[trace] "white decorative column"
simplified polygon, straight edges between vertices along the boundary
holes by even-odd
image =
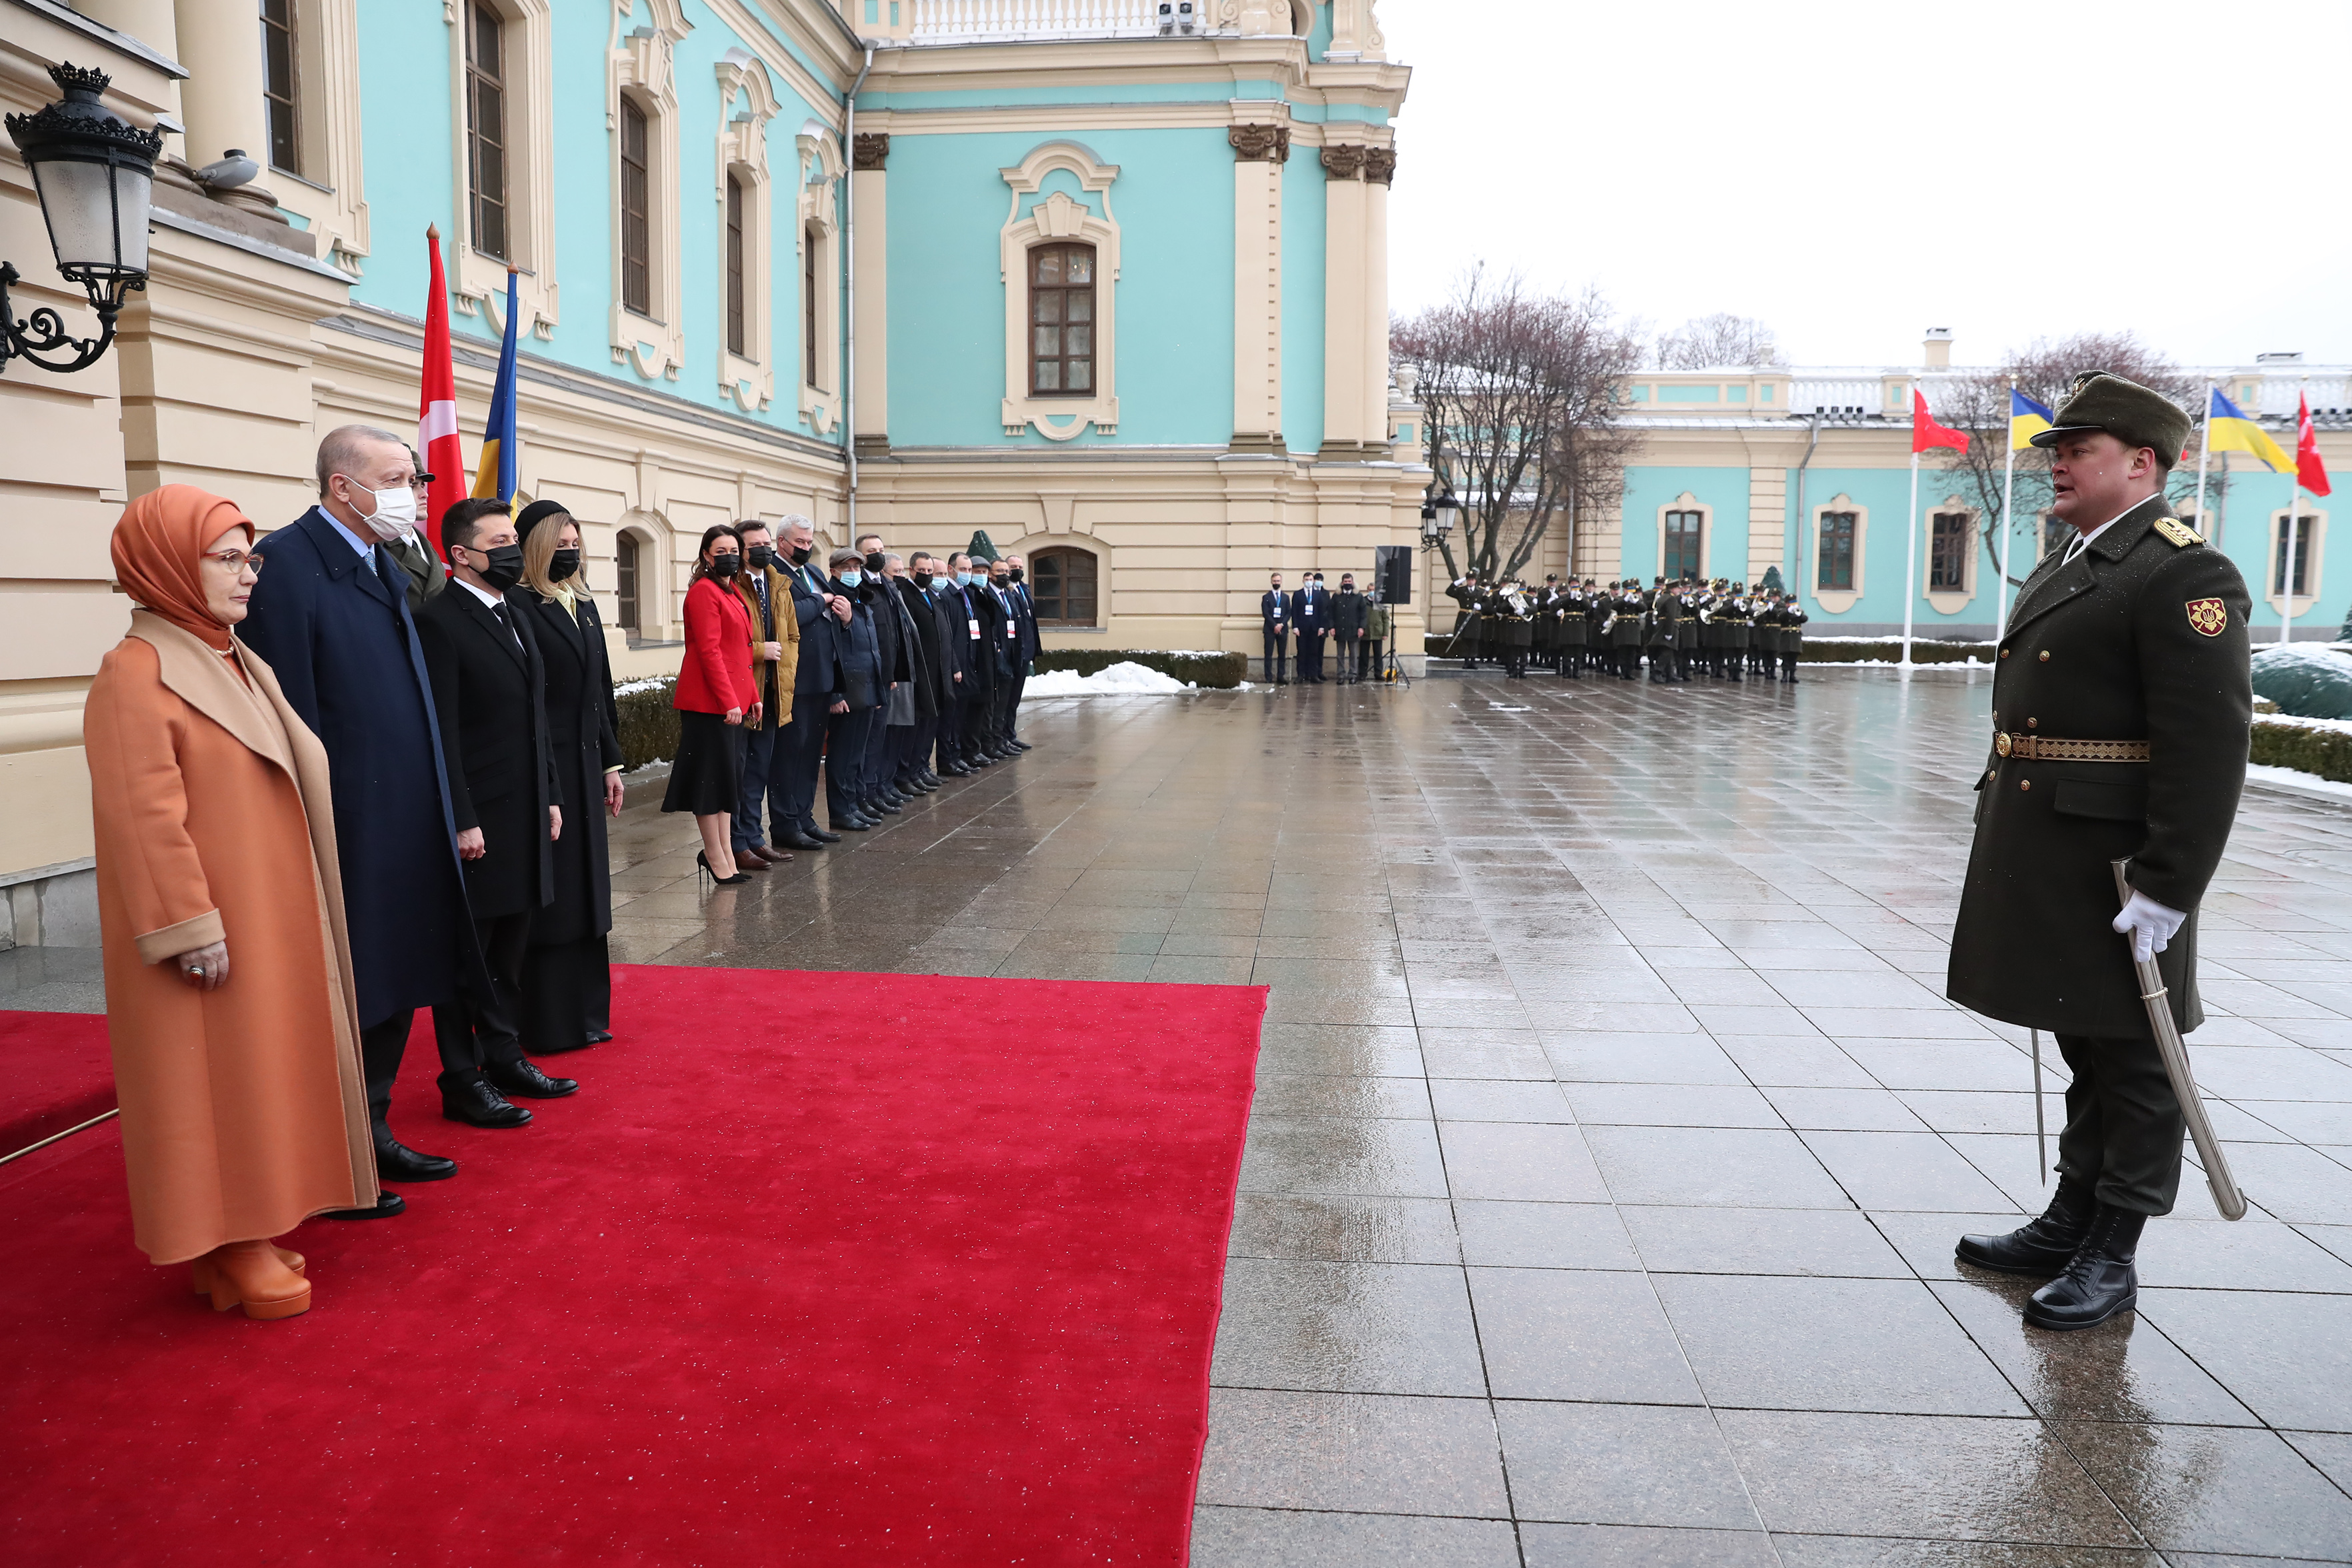
[[[180,89],[188,163],[199,169],[223,157],[228,148],[240,149],[260,164],[263,174],[251,183],[216,194],[215,199],[276,218],[278,202],[268,184],[270,141],[266,114],[266,83],[257,10],[244,0],[179,0],[176,10],[177,59],[191,73]]]
[[[1280,452],[1286,449],[1281,429],[1281,213],[1283,169],[1289,153],[1290,134],[1286,126],[1245,123],[1229,129],[1229,141],[1234,151],[1235,256],[1234,337],[1234,383],[1232,447],[1240,451]]]
[[[888,133],[858,132],[853,147],[851,174],[856,248],[855,370],[856,380],[855,426],[851,433],[858,455],[885,455],[888,452],[887,307],[887,163],[890,139]]]
[[[1332,37],[1324,58],[1328,61],[1384,61],[1385,45],[1375,16],[1375,0],[1332,0]]]
[[[1365,292],[1363,322],[1365,331],[1365,390],[1363,442],[1385,453],[1388,447],[1388,414],[1390,385],[1390,316],[1388,298],[1388,205],[1396,157],[1393,147],[1373,147],[1365,150]]]
[[[179,53],[174,0],[79,0],[74,10],[131,37],[167,57],[177,58]],[[168,83],[168,97],[163,109],[176,119],[184,119],[178,82]],[[180,137],[167,134],[166,155],[178,155],[182,151]]]
[[[1327,225],[1324,287],[1326,302],[1326,355],[1324,433],[1320,456],[1343,460],[1359,458],[1363,450],[1367,395],[1365,310],[1367,277],[1365,147],[1345,143],[1325,146],[1320,159],[1327,174]]]

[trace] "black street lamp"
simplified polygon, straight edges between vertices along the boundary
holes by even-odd
[[[7,115],[5,124],[34,178],[58,270],[68,280],[83,284],[101,329],[92,339],[71,338],[56,309],[42,306],[20,321],[7,304],[7,290],[22,279],[14,267],[0,260],[0,372],[11,358],[23,358],[51,373],[70,374],[96,363],[114,338],[117,316],[130,289],[144,289],[148,275],[148,228],[154,161],[162,147],[161,133],[133,126],[104,106],[100,98],[111,80],[105,72],[59,64],[47,72],[65,96],[31,115]],[[43,358],[68,350],[68,358]]]
[[[1449,492],[1425,501],[1421,510],[1423,542],[1425,547],[1433,547],[1451,533],[1454,525],[1454,514],[1462,510],[1460,501]]]

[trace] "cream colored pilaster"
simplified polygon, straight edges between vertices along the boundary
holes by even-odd
[[[1759,466],[1750,468],[1747,581],[1752,585],[1760,579],[1767,567],[1782,564],[1786,557],[1787,469],[1778,466]]]
[[[179,50],[174,0],[79,0],[76,11],[141,41],[166,57],[177,58]],[[168,84],[166,110],[176,119],[184,119],[179,86],[174,82]],[[166,155],[184,155],[181,137],[167,134],[165,144]]]
[[[1321,455],[1342,459],[1360,457],[1364,444],[1366,390],[1366,342],[1365,321],[1367,273],[1365,147],[1343,142],[1324,147],[1320,158],[1327,174],[1325,431]]]
[[[888,133],[859,133],[855,140],[852,174],[855,233],[856,303],[855,311],[856,398],[855,428],[851,433],[859,455],[888,452],[887,315],[887,207],[886,163],[889,148]]]
[[[1385,44],[1375,16],[1375,0],[1332,0],[1332,37],[1324,58],[1330,61],[1381,61],[1385,59]]]
[[[1391,147],[1370,147],[1365,151],[1365,291],[1362,321],[1365,331],[1363,427],[1360,437],[1368,448],[1377,448],[1381,455],[1387,454],[1390,381],[1390,317],[1388,297],[1388,207],[1396,156]]]
[[[237,0],[178,0],[175,20],[178,60],[191,74],[180,87],[188,162],[199,169],[224,156],[228,148],[240,149],[260,164],[263,174],[248,184],[219,193],[216,199],[275,217],[277,200],[268,183],[270,146],[265,110],[265,80],[257,13],[253,5]]]
[[[1289,153],[1289,131],[1280,125],[1246,124],[1231,127],[1228,139],[1235,153],[1234,390],[1232,447],[1238,451],[1283,451],[1281,426],[1281,211],[1283,167]]]

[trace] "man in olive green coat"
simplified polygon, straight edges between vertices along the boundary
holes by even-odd
[[[2158,394],[2116,376],[2086,374],[2034,444],[2052,449],[2053,510],[2078,536],[2046,556],[2021,589],[1999,648],[1992,700],[1994,743],[1978,786],[1977,826],[1950,953],[1948,995],[1982,1015],[2053,1033],[2071,1071],[2055,1194],[2046,1214],[2008,1236],[1962,1237],[1956,1255],[1979,1267],[2052,1279],[2025,1308],[2026,1321],[2049,1330],[2090,1327],[2136,1305],[2135,1255],[2144,1219],[2170,1212],[2179,1180],[2184,1116],[2154,1041],[2131,960],[2156,954],[2181,1030],[2202,1022],[2195,991],[2195,912],[2222,857],[2244,780],[2251,712],[2247,589],[2233,564],[2173,516],[2162,486],[2189,429],[2187,415]],[[2110,861],[2128,858],[2131,897],[2120,915]]]

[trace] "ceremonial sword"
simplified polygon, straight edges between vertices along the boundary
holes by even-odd
[[[2155,959],[2137,959],[2135,947],[2134,964],[2148,1018],[2164,1064],[2206,1175],[2210,1192],[2221,1216],[2227,1220],[2241,1220],[2248,1211],[2248,1203],[2235,1183],[2195,1084],[2188,1052],[2172,1014],[2165,984]],[[2126,877],[2126,859],[2110,862],[2119,900],[2128,905],[2131,890]],[[2123,937],[2128,947],[2134,941],[2128,931]]]

